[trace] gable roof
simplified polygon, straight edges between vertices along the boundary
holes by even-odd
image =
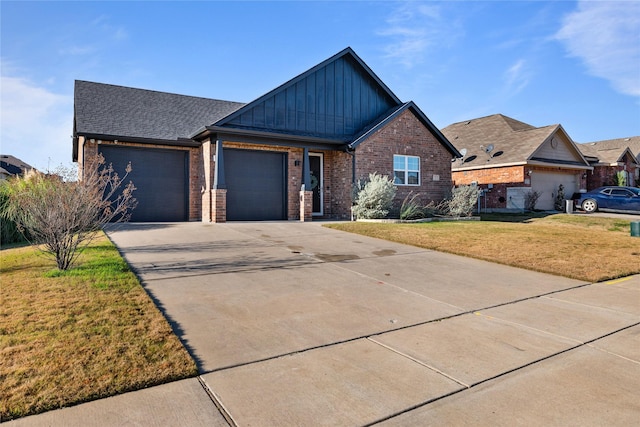
[[[541,127],[536,127],[501,114],[496,114],[489,116],[455,123],[444,128],[442,132],[458,150],[466,150],[464,160],[455,161],[452,166],[453,170],[480,169],[512,165],[535,164],[541,165],[546,164],[576,168],[589,168],[588,163],[560,124]],[[559,156],[547,149],[553,144],[554,150],[560,143],[563,149]],[[487,150],[491,145],[493,150]]]
[[[175,141],[180,138],[186,138],[196,129],[204,123],[214,122],[243,106],[243,103],[196,97],[121,86],[76,80],[74,102],[74,130],[76,135],[96,135],[141,138],[168,141]]]
[[[391,109],[403,104],[399,99],[349,47],[290,80],[220,120],[199,130],[192,137],[215,131],[235,130],[239,129],[272,134],[285,134],[318,138],[330,143],[341,144],[347,143]]]
[[[633,136],[635,137],[622,138],[599,141],[587,143],[578,144],[579,149],[585,154],[601,163],[611,165],[623,161],[624,156],[628,149],[636,163],[640,162],[640,136]]]
[[[436,138],[452,155],[452,157],[462,157],[461,153],[456,148],[428,118],[413,101],[410,101],[392,109],[383,119],[376,122],[374,126],[366,128],[349,144],[349,148],[353,149],[369,137],[394,119],[406,110],[411,110],[415,115],[432,133]]]
[[[160,143],[179,146],[198,146],[203,138],[215,134],[225,137],[240,135],[247,141],[272,141],[279,143],[286,141],[295,145],[344,148],[372,128],[379,126],[395,112],[399,114],[403,108],[410,108],[422,122],[455,157],[460,154],[448,140],[413,102],[404,104],[349,47],[248,104],[174,94],[78,80],[75,84],[73,161],[78,159],[78,136],[99,139],[126,140],[130,142]]]

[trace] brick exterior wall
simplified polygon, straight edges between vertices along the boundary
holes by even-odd
[[[416,156],[420,157],[420,186],[397,186],[398,190],[394,202],[394,208],[398,209],[406,196],[410,193],[419,194],[418,200],[425,205],[432,201],[439,202],[447,197],[452,187],[451,170],[451,161],[452,155],[415,116],[410,110],[406,110],[394,120],[379,130],[356,148],[356,179],[365,178],[371,173],[375,172],[393,178],[393,154]]]
[[[535,167],[524,165],[501,167],[463,171],[452,171],[452,178],[455,186],[465,185],[469,185],[476,182],[481,189],[486,190],[482,200],[482,207],[490,209],[509,209],[507,197],[507,189],[511,187],[523,188],[524,187],[531,187],[531,183],[530,174],[538,172],[563,172],[569,174],[576,174],[581,172],[574,170],[568,170],[560,168],[544,167]],[[579,188],[586,188],[587,183],[587,179],[583,177],[579,183]],[[490,190],[489,184],[494,184]],[[568,193],[565,197],[572,197]]]
[[[410,111],[405,111],[393,121],[379,130],[356,148],[356,178],[363,178],[374,172],[393,177],[393,154],[420,156],[420,172],[421,186],[399,186],[394,206],[398,209],[402,201],[410,192],[420,194],[420,203],[439,202],[447,196],[452,186],[450,166],[451,154]],[[226,194],[213,189],[215,165],[215,141],[206,140],[201,147],[195,148],[133,143],[119,141],[118,145],[147,148],[156,148],[189,151],[189,221],[226,221]],[[352,155],[342,151],[328,150],[311,150],[311,153],[323,153],[323,218],[338,219],[347,219],[351,218],[353,161]],[[245,143],[239,141],[223,141],[224,148],[259,150],[287,153],[287,218],[292,221],[301,219],[300,191],[302,179],[303,148]],[[97,155],[99,144],[84,142],[82,136],[79,140],[79,170],[84,158]],[[112,141],[103,141],[102,144],[116,144]]]
[[[324,175],[325,179],[324,186],[324,217],[332,219],[351,219],[352,193],[352,156],[344,152],[335,151],[325,152],[324,159]]]
[[[604,186],[613,185],[617,185],[616,174],[619,171],[628,171],[633,181],[636,181],[636,166],[628,156],[624,157],[625,162],[616,166],[598,166],[594,167],[594,170],[587,173],[587,189],[592,190]],[[632,182],[626,184],[629,186],[636,186],[640,185],[640,181],[638,182]]]

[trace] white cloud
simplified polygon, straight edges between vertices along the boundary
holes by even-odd
[[[386,19],[387,28],[378,31],[378,35],[390,38],[390,42],[384,46],[385,57],[397,61],[408,69],[424,60],[424,56],[431,47],[451,42],[452,38],[451,30],[454,26],[452,22],[448,22],[442,17],[441,8],[437,6],[414,2],[404,2]]]
[[[570,55],[581,59],[585,64],[590,74],[610,81],[615,90],[621,93],[634,96],[640,96],[640,2],[634,1],[580,1],[577,10],[564,18],[562,27],[554,37],[563,42]]]
[[[511,66],[505,71],[506,87],[506,91],[512,95],[516,94],[525,88],[530,83],[530,72],[524,59],[520,59]]]
[[[0,102],[0,139],[2,143],[1,150],[3,154],[10,154],[41,170],[52,169],[60,164],[69,164],[71,160],[71,142],[73,106],[72,97],[56,94],[24,78],[2,75],[0,84],[2,88]]]

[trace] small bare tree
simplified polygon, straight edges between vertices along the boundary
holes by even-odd
[[[137,204],[133,194],[135,187],[131,181],[124,186],[124,181],[131,171],[131,164],[127,166],[125,174],[122,178],[115,172],[111,164],[106,166],[102,154],[85,163],[83,180],[67,181],[72,174],[71,169],[60,166],[53,175],[33,171],[22,177],[12,178],[8,184],[8,193],[9,201],[3,216],[12,219],[32,244],[40,244],[43,254],[54,257],[59,270],[68,270],[80,254],[79,250],[87,246],[96,236],[103,226],[109,222],[123,222],[130,218],[131,211]]]
[[[529,191],[525,193],[524,194],[524,198],[525,210],[529,211],[533,211],[538,200],[541,195],[542,194],[536,191]]]

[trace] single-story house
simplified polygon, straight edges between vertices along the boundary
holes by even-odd
[[[586,189],[587,175],[593,168],[560,124],[541,127],[536,127],[501,114],[489,116],[455,123],[444,128],[442,132],[462,154],[461,158],[451,160],[452,176],[455,185],[464,185],[475,184],[481,187],[483,192],[480,202],[481,209],[494,210],[521,210],[525,208],[525,195],[529,192],[538,192],[540,196],[535,206],[536,209],[549,210],[554,209],[556,198],[562,184],[565,199],[571,199],[573,193]]]
[[[34,170],[36,169],[24,162],[22,160],[11,155],[0,155],[0,180],[4,180],[12,176],[20,175],[25,173],[30,170]]]
[[[619,172],[623,172],[626,180],[625,185],[632,186],[640,185],[640,136],[607,140],[578,144],[579,148],[585,157],[594,168],[588,175],[587,180],[587,189],[590,190],[603,186],[610,185],[618,185],[618,181],[616,176]]]
[[[73,160],[78,162],[80,174],[87,159],[100,153],[121,172],[130,161],[133,169],[130,177],[137,189],[138,206],[132,214],[132,221],[186,221],[223,222],[229,220],[309,220],[313,217],[339,219],[350,219],[353,182],[374,172],[394,178],[398,189],[396,200],[397,205],[411,192],[420,194],[423,202],[443,200],[452,187],[450,159],[461,155],[413,102],[402,102],[349,47],[248,104],[83,81],[75,81]]]

